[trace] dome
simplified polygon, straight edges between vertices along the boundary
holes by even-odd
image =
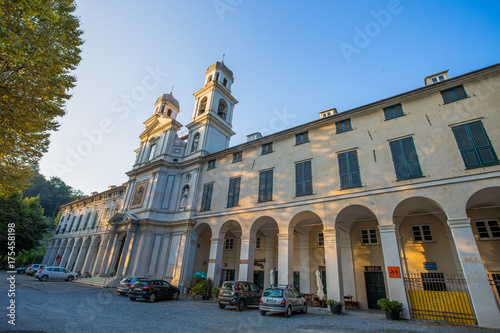
[[[178,100],[173,97],[172,93],[168,93],[170,94],[165,94],[157,100],[157,104],[160,100],[165,100],[169,102],[179,109],[180,107]]]

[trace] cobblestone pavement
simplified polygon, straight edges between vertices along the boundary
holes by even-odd
[[[184,298],[178,301],[161,301],[151,304],[141,301],[132,302],[127,297],[119,296],[114,289],[104,289],[66,282],[40,282],[35,278],[24,275],[15,275],[16,283],[15,298],[6,297],[9,290],[8,274],[4,270],[0,274],[1,312],[0,331],[61,332],[238,332],[401,332],[423,332],[427,333],[438,332],[497,332],[470,326],[464,326],[415,320],[391,322],[386,320],[383,313],[379,311],[348,311],[342,316],[329,315],[324,309],[310,309],[307,314],[295,314],[290,318],[285,318],[281,315],[261,316],[257,308],[249,308],[241,313],[229,307],[221,311],[213,301],[194,301]],[[9,325],[8,308],[10,299],[15,299],[15,326]]]

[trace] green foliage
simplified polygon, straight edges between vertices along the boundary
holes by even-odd
[[[220,290],[221,289],[216,286],[213,286],[212,289],[212,295],[213,297],[217,297],[219,294]]]
[[[16,267],[21,267],[26,266],[33,263],[40,263],[42,260],[47,248],[46,246],[39,246],[30,250],[24,250],[20,252],[16,258]]]
[[[391,312],[395,311],[399,312],[403,312],[404,310],[403,304],[397,301],[392,301],[387,298],[382,298],[377,301],[377,305],[379,305],[383,311],[384,310]]]
[[[6,245],[8,241],[8,224],[14,224],[15,238],[15,250],[16,254],[32,249],[37,246],[48,226],[47,218],[43,214],[43,208],[41,207],[39,197],[29,198],[22,198],[21,193],[15,193],[8,197],[0,195],[0,244],[5,244],[0,249],[0,254],[4,260],[9,248]]]
[[[327,305],[336,306],[343,306],[344,304],[343,302],[334,300],[332,299],[328,299],[326,302]]]
[[[214,285],[212,279],[210,278],[205,279],[201,278],[202,279],[197,281],[199,281],[195,286],[191,288],[192,293],[196,295],[204,295],[211,296],[212,294]]]
[[[193,288],[199,284],[201,283],[199,282],[204,282],[204,278],[200,277],[201,276],[198,276],[194,277],[190,277],[188,280],[188,288],[192,290],[193,290]]]
[[[72,72],[80,62],[80,46],[84,43],[80,37],[82,32],[79,28],[79,20],[74,13],[76,6],[73,0],[22,0],[10,1],[0,0],[0,186],[0,194],[7,196],[27,187],[27,179],[31,173],[31,165],[36,165],[49,146],[49,132],[57,129],[59,125],[56,119],[65,114],[65,103],[70,97],[68,90],[74,87],[76,79]]]

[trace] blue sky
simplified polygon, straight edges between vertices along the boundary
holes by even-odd
[[[175,85],[173,92],[182,107],[178,119],[184,126],[190,122],[194,106],[193,94],[203,86],[205,70],[225,53],[225,63],[234,73],[233,95],[240,103],[236,105],[232,128],[237,134],[231,139],[231,146],[244,142],[247,134],[259,131],[267,134],[302,124],[319,118],[318,112],[334,107],[340,112],[423,86],[425,76],[449,69],[451,77],[500,62],[500,2],[496,1],[308,1],[259,1],[239,0],[175,1],[89,0],[77,1],[81,27],[85,31],[82,60],[76,72],[78,81],[58,131],[52,134],[50,148],[40,163],[40,172],[46,176],[59,176],[69,185],[86,193],[105,190],[108,185],[119,185],[127,181],[126,171],[131,170],[135,157],[134,151],[139,145],[138,135],[144,130],[143,122],[151,116],[156,99]]]

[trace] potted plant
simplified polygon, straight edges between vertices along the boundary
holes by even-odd
[[[389,320],[399,320],[400,318],[400,313],[404,311],[404,309],[403,304],[397,301],[392,301],[387,298],[382,298],[377,301],[377,305],[379,305],[383,311],[384,310],[385,310],[386,318]]]
[[[343,302],[330,299],[329,298],[326,302],[326,303],[329,307],[332,314],[336,314],[338,315],[342,314],[342,308],[344,304]]]

